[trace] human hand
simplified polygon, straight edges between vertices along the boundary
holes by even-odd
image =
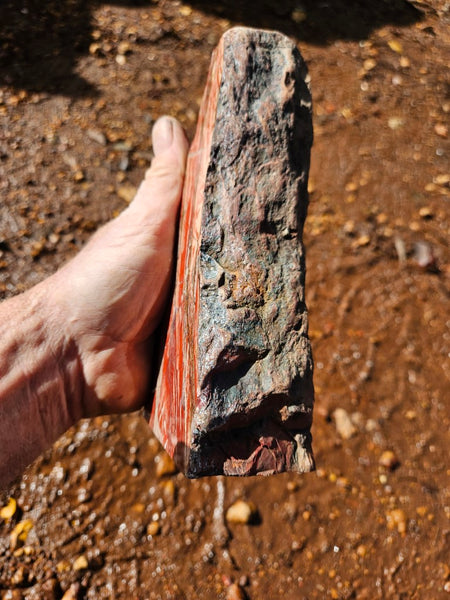
[[[109,412],[122,412],[137,409],[143,401],[150,375],[152,337],[167,304],[173,265],[176,220],[181,194],[188,145],[182,128],[174,119],[163,117],[155,123],[152,136],[155,157],[132,203],[115,219],[100,229],[79,254],[52,277],[47,288],[51,295],[50,303],[58,313],[55,318],[63,321],[68,345],[75,345],[81,374],[80,399],[82,405],[76,413],[86,417]]]
[[[168,295],[173,264],[176,219],[181,196],[187,151],[187,141],[180,125],[174,119],[164,118],[155,123],[153,134],[154,160],[133,201],[125,211],[97,232],[82,251],[59,271],[26,292],[0,303],[0,489],[80,418],[105,413],[135,410],[143,403],[150,376],[152,336],[164,311]]]

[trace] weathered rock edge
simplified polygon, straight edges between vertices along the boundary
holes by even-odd
[[[190,150],[181,210],[175,291],[149,423],[158,438],[186,476],[271,474],[286,471],[308,472],[314,468],[310,430],[314,397],[312,356],[307,332],[308,324],[304,293],[305,267],[302,233],[307,207],[307,182],[312,141],[311,99],[305,63],[295,45],[281,33],[235,27],[224,34],[214,53],[200,111],[196,134]]]

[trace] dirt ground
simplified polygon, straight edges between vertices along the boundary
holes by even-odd
[[[82,247],[93,231],[127,206],[152,156],[149,138],[153,121],[164,112],[179,117],[192,137],[211,52],[223,31],[236,24],[279,29],[295,39],[308,64],[312,81],[315,137],[310,178],[310,205],[304,238],[307,251],[307,297],[315,365],[316,402],[313,434],[317,471],[305,476],[285,475],[268,478],[187,480],[174,471],[140,414],[87,420],[66,434],[0,498],[0,508],[12,497],[18,504],[10,519],[0,517],[0,596],[2,600],[125,598],[174,600],[191,599],[439,599],[450,598],[449,373],[450,369],[449,256],[449,122],[450,4],[444,1],[359,0],[186,1],[2,0],[0,12],[0,294],[7,298],[44,278]],[[247,525],[225,522],[225,511],[238,498],[255,505],[259,516]]]

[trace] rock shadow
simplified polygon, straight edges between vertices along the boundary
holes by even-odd
[[[1,0],[0,5],[0,86],[7,85],[28,91],[58,93],[72,97],[96,95],[96,88],[76,73],[77,58],[88,53],[94,27],[93,13],[100,0]],[[423,13],[407,0],[330,0],[326,1],[306,0],[263,0],[256,1],[225,0],[189,0],[192,6],[206,13],[229,19],[231,23],[279,30],[292,37],[319,45],[326,45],[337,39],[358,40],[367,38],[373,30],[388,24],[406,26],[419,21],[424,17]],[[148,7],[154,4],[153,0],[110,0],[107,4],[135,7]]]
[[[206,0],[190,0],[190,5],[202,11],[228,19],[234,24],[278,30],[292,37],[317,45],[327,45],[336,40],[364,40],[375,30],[386,25],[407,26],[422,20],[425,15],[408,0],[329,0],[325,1],[309,0],[262,0],[258,1],[220,0],[213,2]]]

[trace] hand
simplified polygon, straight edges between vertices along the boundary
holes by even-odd
[[[129,411],[138,408],[143,401],[150,377],[152,336],[167,305],[174,260],[175,230],[187,153],[187,141],[179,123],[172,118],[164,117],[155,123],[152,136],[155,157],[132,203],[115,219],[99,230],[79,254],[51,278],[50,289],[53,306],[59,311],[57,319],[64,323],[66,335],[77,347],[82,379],[82,416],[92,416],[100,413]]]
[[[154,160],[132,203],[122,214],[97,232],[83,250],[59,271],[33,288],[0,304],[0,489],[80,418],[104,413],[129,411],[138,408],[144,399],[150,377],[152,337],[167,304],[173,266],[175,231],[187,152],[187,142],[180,125],[174,119],[164,118],[156,123],[153,132]]]

